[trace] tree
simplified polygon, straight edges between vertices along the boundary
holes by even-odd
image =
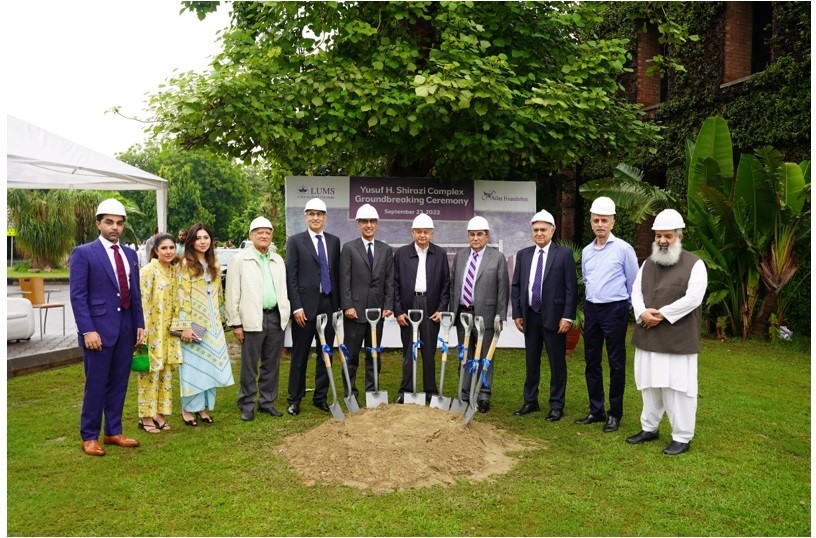
[[[172,144],[162,145],[152,143],[145,146],[138,145],[119,155],[119,159],[168,180],[168,231],[175,234],[180,228],[186,228],[199,221],[212,227],[213,235],[220,240],[235,239],[229,236],[230,222],[240,214],[253,197],[249,186],[245,167],[228,159],[217,156],[206,150],[185,151]],[[137,202],[145,217],[136,224],[137,235],[144,238],[152,234],[156,219],[155,197],[153,192],[128,191],[124,196]]]
[[[231,27],[223,34],[223,50],[207,74],[186,73],[170,79],[165,88],[149,99],[157,124],[153,132],[169,134],[187,148],[209,147],[220,153],[245,160],[266,159],[296,173],[311,173],[326,165],[340,173],[483,178],[492,170],[509,164],[521,171],[542,164],[552,173],[583,160],[632,148],[655,136],[657,128],[638,119],[638,106],[625,101],[617,77],[627,69],[626,40],[596,38],[593,31],[601,20],[604,4],[548,2],[233,2]],[[200,15],[212,10],[214,2],[185,4]]]
[[[75,245],[76,221],[74,211],[74,191],[62,190],[33,190],[9,189],[7,196],[10,219],[17,228],[16,245],[25,256],[31,259],[31,267],[37,270],[62,266],[66,257]]]

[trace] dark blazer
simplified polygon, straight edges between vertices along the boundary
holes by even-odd
[[[285,263],[288,294],[292,313],[302,308],[310,321],[316,317],[319,304],[320,282],[320,270],[316,249],[307,230],[290,237],[287,242]],[[335,310],[339,305],[340,290],[339,281],[340,253],[340,241],[338,237],[324,231],[321,235],[324,237],[329,266],[329,270],[332,284],[331,299]]]
[[[101,241],[98,239],[92,242],[78,246],[73,250],[70,260],[70,298],[78,333],[79,346],[84,348],[84,334],[93,331],[99,333],[104,347],[111,346],[118,340],[120,332],[121,316],[112,315],[121,312],[118,280],[105,248]],[[124,260],[130,267],[129,283],[131,303],[130,313],[132,317],[134,329],[144,328],[144,322],[139,283],[139,266],[136,252],[121,244],[120,253],[124,254]]]
[[[362,237],[344,244],[340,255],[340,310],[355,308],[357,315],[356,323],[368,324],[365,313],[366,308],[380,308],[384,310],[393,310],[394,294],[394,273],[393,250],[390,246],[379,240],[374,241],[374,266],[370,268],[367,253]]]
[[[577,305],[577,275],[571,249],[551,242],[546,260],[543,277],[541,318],[544,328],[550,331],[557,331],[561,318],[574,319]],[[518,251],[511,287],[511,300],[514,319],[523,318],[525,329],[528,325],[529,305],[528,283],[534,254],[538,247],[534,245]]]
[[[492,328],[495,316],[499,315],[502,321],[506,320],[507,307],[509,295],[509,280],[505,255],[495,248],[487,246],[481,251],[482,257],[474,282],[474,293],[473,316],[483,316],[486,325]],[[451,292],[451,311],[458,315],[461,301],[461,295],[464,279],[464,274],[470,261],[471,250],[469,246],[458,251],[454,259]]]
[[[414,307],[415,291],[415,284],[419,259],[414,241],[397,249],[394,255],[394,315],[398,316],[405,313]],[[447,311],[449,300],[450,272],[446,252],[435,244],[430,242],[426,259],[427,295],[427,308],[430,313]]]

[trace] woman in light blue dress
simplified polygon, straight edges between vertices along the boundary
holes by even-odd
[[[179,277],[179,312],[178,327],[181,331],[182,351],[183,362],[180,369],[180,382],[182,402],[182,417],[187,426],[197,426],[199,421],[206,423],[214,422],[207,410],[214,410],[216,398],[216,388],[235,384],[221,320],[222,292],[220,269],[216,261],[210,230],[204,224],[198,223],[189,229],[185,243],[184,255],[180,263]]]

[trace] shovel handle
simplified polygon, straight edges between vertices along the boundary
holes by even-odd
[[[424,317],[424,311],[420,309],[409,309],[407,313],[409,321],[414,328],[416,330],[422,321]],[[417,315],[419,319],[414,319]]]
[[[331,368],[331,363],[330,359],[328,355],[323,349],[326,344],[325,333],[325,328],[327,324],[327,315],[323,313],[317,315],[316,320],[316,325],[318,336],[321,346],[321,354],[322,354],[325,366],[330,370]]]
[[[440,327],[444,332],[446,341],[450,333],[451,328],[454,323],[454,316],[453,312],[440,312]]]
[[[332,325],[334,329],[336,337],[338,341],[338,345],[342,344],[344,335],[343,326],[343,311],[335,311],[332,316]]]
[[[381,309],[377,308],[369,308],[365,310],[366,319],[370,323],[373,329],[382,317],[382,313]]]
[[[484,320],[482,316],[476,316],[474,319],[474,325],[476,330],[477,336],[477,342],[480,342],[483,338],[485,330]]]

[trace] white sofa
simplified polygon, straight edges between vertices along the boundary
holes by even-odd
[[[9,297],[7,300],[7,341],[22,340],[29,340],[35,331],[34,312],[31,302],[28,299],[22,298]]]

